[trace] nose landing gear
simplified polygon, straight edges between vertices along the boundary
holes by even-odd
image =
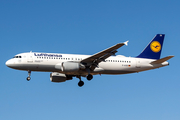
[[[26,78],[28,82],[29,80],[30,82],[31,76],[30,78],[31,74],[31,71],[29,69],[28,73],[28,77]]]

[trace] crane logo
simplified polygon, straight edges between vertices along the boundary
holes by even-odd
[[[153,41],[150,46],[150,47],[152,51],[157,53],[158,52],[161,50],[161,44],[157,41]]]

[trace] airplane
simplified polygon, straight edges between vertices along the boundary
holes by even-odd
[[[30,52],[17,54],[13,58],[8,60],[5,64],[9,67],[14,69],[28,71],[28,75],[27,80],[28,82],[31,78],[31,71],[51,72],[50,74],[50,78],[51,82],[64,82],[68,80],[72,80],[73,78],[74,77],[79,78],[78,86],[81,87],[85,84],[84,83],[81,79],[81,77],[86,77],[89,82],[92,78],[93,80],[93,75],[101,74],[105,74],[116,75],[123,74],[136,73],[144,71],[158,68],[163,67],[168,65],[170,64],[166,61],[175,56],[171,55],[173,56],[168,56],[160,59],[165,34],[157,34],[139,55],[135,57],[126,57],[122,55],[116,55],[114,54],[118,52],[117,49],[118,49],[124,45],[128,46],[128,41],[121,43],[119,43],[113,46],[95,54],[91,55],[66,54],[52,53]]]

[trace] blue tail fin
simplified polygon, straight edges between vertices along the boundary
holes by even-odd
[[[141,54],[137,56],[137,58],[141,58],[156,59],[160,59],[161,52],[162,50],[163,43],[165,35],[166,34],[157,34],[153,39],[148,45],[142,52]]]

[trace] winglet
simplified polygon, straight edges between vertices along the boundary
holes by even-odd
[[[126,45],[127,46],[129,41],[127,41],[123,43]]]

